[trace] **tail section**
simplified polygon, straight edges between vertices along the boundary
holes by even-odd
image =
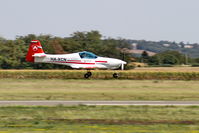
[[[34,55],[37,54],[44,54],[44,52],[42,48],[41,44],[39,40],[32,40],[30,43],[29,49],[27,54],[26,57],[26,61],[30,62],[34,62],[34,57],[35,59]]]

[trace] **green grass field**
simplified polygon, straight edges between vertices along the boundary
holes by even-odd
[[[47,107],[13,107],[0,107],[0,133],[65,133],[199,133],[199,107],[195,106],[191,106],[187,107],[183,106],[178,107],[174,106],[71,106],[63,107],[65,106]]]
[[[199,81],[178,81],[166,80],[168,81],[162,80],[72,80],[50,79],[45,79],[47,80],[41,79],[0,79],[0,100],[199,100]]]
[[[24,106],[0,107],[0,133],[199,133],[199,106],[65,106],[60,105],[55,107],[37,107],[39,106],[32,107]],[[44,70],[42,75],[44,79],[35,79],[33,78],[25,79],[13,71],[15,78],[7,78],[0,79],[0,100],[185,100],[183,101],[192,100],[199,100],[199,80],[115,80],[96,80],[92,79],[88,80],[82,79],[45,79],[45,74]],[[36,73],[32,74],[36,76]]]

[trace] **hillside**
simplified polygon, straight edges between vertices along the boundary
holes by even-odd
[[[127,52],[133,54],[135,57],[136,55],[139,56],[145,51],[147,52],[149,56],[153,56],[157,53],[145,50],[134,49],[132,50],[127,50]]]
[[[174,51],[178,51],[184,54],[186,54],[190,57],[194,58],[198,58],[199,56],[199,44],[195,43],[196,44],[192,44],[186,43],[186,44],[182,42],[179,43],[167,41],[161,41],[157,42],[153,41],[137,40],[128,40],[128,43],[132,44],[132,49],[137,50],[145,50],[150,51],[156,53],[164,52],[165,51],[170,50]]]

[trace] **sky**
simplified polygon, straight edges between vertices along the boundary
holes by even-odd
[[[23,36],[29,34],[34,34],[38,35],[43,34],[50,34],[54,36],[64,37],[68,37],[73,33],[77,31],[85,31],[98,30],[104,37],[119,38],[142,40],[140,39],[155,41],[164,40],[180,42],[180,41],[194,43],[199,43],[199,0],[0,0],[0,36],[9,39],[14,39],[18,36]]]

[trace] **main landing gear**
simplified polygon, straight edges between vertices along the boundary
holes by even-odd
[[[92,76],[92,74],[89,70],[88,72],[84,74],[84,78],[87,79]],[[117,73],[115,73],[111,76],[114,76],[112,77],[116,79],[119,78],[119,74]]]
[[[92,76],[92,74],[89,70],[85,75],[84,73],[84,78],[86,78],[86,79]]]
[[[118,73],[114,73],[113,76],[113,78],[118,78],[119,76],[119,74]]]

